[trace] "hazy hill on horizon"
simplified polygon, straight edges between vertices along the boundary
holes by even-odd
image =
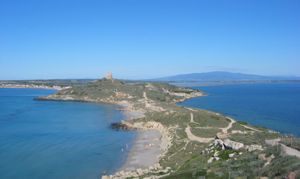
[[[300,76],[269,76],[252,74],[238,73],[222,71],[211,71],[213,72],[194,73],[180,74],[176,75],[157,78],[149,79],[135,79],[115,78],[127,82],[138,82],[142,81],[155,82],[228,82],[241,81],[241,82],[254,81],[300,81]],[[91,78],[87,79],[81,78],[75,79],[45,79],[11,80],[0,80],[0,84],[45,84],[66,85],[75,84],[77,85],[86,84],[97,80],[97,78]]]
[[[211,71],[213,72],[196,73],[182,74],[171,76],[153,79],[150,81],[171,81],[175,82],[190,81],[196,81],[194,82],[200,81],[198,82],[205,81],[256,81],[277,80],[300,80],[300,77],[290,76],[268,76],[252,74],[237,73],[221,71]]]

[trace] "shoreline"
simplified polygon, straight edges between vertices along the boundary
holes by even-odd
[[[141,175],[149,173],[151,171],[156,173],[161,172],[167,173],[169,170],[169,168],[164,169],[160,166],[159,162],[161,158],[165,155],[171,145],[171,137],[168,131],[162,124],[155,122],[136,122],[132,124],[131,122],[135,119],[144,117],[144,111],[134,110],[130,103],[122,102],[115,104],[121,107],[121,111],[125,117],[121,122],[132,128],[136,129],[137,135],[133,142],[133,144],[127,155],[127,158],[120,168],[114,173],[110,175],[105,175],[101,177],[102,179],[121,178],[133,177],[137,177]]]
[[[162,132],[158,126],[152,127],[156,125],[161,125],[162,128],[166,128],[160,124],[146,124],[149,123],[158,123],[156,122],[140,122],[130,123],[131,120],[138,119],[136,113],[139,113],[140,111],[135,110],[125,105],[116,104],[121,106],[124,113],[127,117],[122,122],[133,129],[137,129],[138,135],[136,138],[132,147],[129,151],[127,158],[125,162],[118,171],[111,175],[105,175],[100,178],[105,179],[112,179],[133,178],[137,178],[140,176],[150,173],[157,173],[161,172],[166,174],[162,175],[167,177],[172,170],[169,167],[165,168],[161,167],[159,163],[160,159],[165,155],[169,148],[172,144],[170,139],[164,151],[160,146],[161,151],[157,150],[159,147],[157,143],[153,143],[152,141],[159,142],[162,146],[164,142],[161,138],[168,137],[169,133]],[[228,131],[232,126],[232,124],[239,121],[230,117],[225,117],[232,121],[231,122],[228,127],[223,129],[227,135]],[[151,135],[147,136],[147,133],[152,130],[160,133],[160,139],[157,139],[157,136],[153,135],[151,139]],[[244,125],[244,127],[255,131],[259,131],[254,127],[261,127],[259,126],[248,126],[249,124]],[[200,108],[191,108],[184,106],[179,106],[192,111],[204,110]],[[219,116],[224,114],[208,110],[205,110]],[[159,151],[151,153],[153,154],[149,158],[149,152],[145,151],[146,150]],[[177,102],[179,103],[183,102],[191,98],[187,98],[179,101]],[[195,97],[201,97],[209,95],[204,93],[203,94]],[[299,151],[293,149],[293,152],[297,151],[297,156],[299,159]],[[290,154],[286,151],[286,155],[295,156]],[[285,150],[292,150],[289,146],[288,149],[285,148]],[[280,144],[281,148],[284,148],[282,143]],[[152,163],[148,161],[152,157]],[[266,128],[266,129],[273,132],[273,130]],[[210,142],[215,141],[212,138]],[[153,174],[152,177],[157,178]],[[275,133],[280,133],[279,131]]]
[[[146,123],[137,122],[131,123],[133,120],[145,117],[145,111],[140,109],[136,110],[130,102],[123,100],[125,101],[112,102],[114,101],[104,101],[92,100],[87,98],[83,99],[75,99],[71,98],[61,99],[56,99],[44,97],[40,97],[35,100],[41,100],[60,101],[65,102],[69,101],[74,102],[74,101],[78,102],[99,103],[113,105],[117,106],[119,111],[123,113],[124,118],[121,122],[134,129],[136,129],[137,135],[133,142],[133,144],[127,155],[126,159],[119,169],[111,175],[104,175],[100,177],[104,179],[113,178],[139,177],[139,175],[146,174],[150,172],[161,172],[167,173],[169,169],[164,169],[159,165],[160,158],[164,156],[171,144],[171,136],[166,128],[162,124],[155,122],[144,122]],[[144,152],[146,148],[148,151]]]
[[[138,169],[137,168],[143,169],[150,168],[148,167],[154,165],[159,162],[159,158],[158,158],[161,152],[160,147],[160,139],[162,135],[157,131],[155,130],[151,130],[147,131],[137,131],[137,137],[134,139],[133,144],[128,154],[124,164],[121,167],[118,171],[130,171]]]
[[[13,84],[3,84],[1,85],[0,83],[0,89],[38,89],[55,90],[60,91],[60,90],[72,88],[69,86],[64,87],[58,86],[52,86],[52,87],[44,85],[29,85]]]
[[[118,105],[120,110],[124,115],[124,119],[120,123],[125,126],[125,130],[135,130],[138,132],[133,144],[128,153],[124,162],[116,172],[110,175],[106,175],[102,176],[102,179],[118,178],[137,178],[141,176],[155,178],[157,178],[170,175],[175,170],[163,162],[161,167],[160,162],[166,155],[174,139],[179,136],[173,132],[177,125],[167,125],[160,120],[160,116],[158,116],[153,120],[149,117],[147,112],[155,112],[162,115],[161,117],[172,114],[177,107],[184,109],[184,114],[189,114],[191,118],[187,121],[183,121],[186,126],[179,128],[186,134],[192,133],[181,143],[186,143],[184,147],[179,151],[186,150],[187,143],[195,140],[201,143],[209,143],[213,141],[212,146],[216,146],[221,145],[223,151],[226,147],[235,150],[243,149],[247,151],[264,150],[265,143],[258,143],[261,145],[249,144],[245,145],[243,140],[238,142],[228,139],[230,134],[236,134],[233,132],[239,132],[242,134],[248,134],[248,133],[240,130],[229,131],[233,126],[236,121],[229,118],[218,113],[211,111],[199,109],[191,109],[177,104],[191,98],[205,96],[202,92],[196,91],[187,95],[182,95],[182,93],[170,92],[164,89],[163,88],[164,93],[183,97],[180,99],[173,100],[172,104],[176,105],[176,107],[171,105],[164,108],[156,104],[156,101],[149,99],[144,89],[143,95],[138,101],[127,100],[120,97],[121,99],[110,97],[104,98],[93,98],[89,96],[79,96],[73,95],[73,88],[70,92],[52,95],[45,97],[40,97],[39,100],[72,101],[87,102],[104,103]],[[211,114],[225,118],[228,124],[226,126],[216,127],[222,131],[215,134],[217,139],[210,137],[195,135],[190,130],[190,125],[195,123],[193,113],[201,112],[202,111],[206,111],[207,115]],[[207,160],[208,164],[215,160],[220,160],[219,156],[215,156]],[[148,85],[146,88],[154,88]],[[252,135],[253,128],[249,133]],[[244,154],[241,151],[239,155]],[[120,92],[115,95],[120,95]],[[146,117],[147,120],[142,119]],[[127,98],[130,99],[131,95]]]
[[[121,108],[122,113],[125,115],[125,119],[121,121],[127,125],[137,129],[137,136],[134,142],[132,147],[129,152],[127,158],[125,162],[121,167],[115,174],[128,172],[128,174],[138,170],[140,174],[142,170],[154,169],[156,170],[160,168],[159,162],[160,158],[164,155],[164,151],[167,151],[166,144],[166,140],[168,133],[162,131],[166,130],[162,125],[152,122],[154,124],[146,123],[137,123],[131,124],[130,122],[136,119],[144,117],[144,111],[136,110],[133,109],[130,103],[123,102],[117,103]]]

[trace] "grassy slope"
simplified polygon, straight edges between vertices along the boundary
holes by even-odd
[[[240,123],[236,123],[229,129],[229,133],[235,130],[249,132],[245,134],[238,133],[229,135],[228,138],[237,142],[241,142],[248,145],[257,144],[264,147],[264,151],[257,151],[249,152],[244,149],[238,151],[228,150],[222,150],[216,147],[212,149],[212,152],[205,152],[205,150],[211,144],[207,143],[201,143],[189,140],[185,131],[186,127],[189,125],[193,134],[199,137],[213,137],[231,122],[224,116],[203,110],[190,110],[182,107],[176,106],[176,102],[186,99],[173,93],[190,95],[197,92],[192,90],[159,83],[154,84],[138,83],[127,84],[121,81],[100,80],[86,85],[75,86],[71,89],[63,90],[53,97],[57,99],[67,96],[71,96],[75,99],[83,100],[86,96],[90,99],[96,99],[100,102],[116,102],[124,100],[131,102],[135,108],[146,110],[145,117],[140,119],[135,119],[135,121],[154,121],[159,122],[170,129],[173,135],[172,144],[167,153],[160,161],[161,166],[166,167],[171,167],[173,172],[164,178],[196,178],[200,176],[205,176],[209,178],[231,178],[239,177],[244,178],[258,176],[267,176],[271,178],[287,176],[289,172],[300,170],[300,163],[299,159],[280,155],[280,149],[277,147],[270,147],[265,144],[265,139],[273,139],[281,136],[276,133],[271,133],[265,129],[258,129],[262,132],[253,131],[247,129]],[[219,151],[220,160],[209,163],[206,161],[213,155],[215,151]],[[163,108],[163,111],[157,111],[147,108],[145,104],[147,101],[156,106]],[[266,161],[260,158],[261,155],[270,156],[272,155],[276,157],[269,164],[265,166]],[[237,154],[232,158],[228,158],[231,153]],[[191,122],[191,112],[194,116],[194,122]],[[146,94],[148,99],[145,99],[144,93]]]

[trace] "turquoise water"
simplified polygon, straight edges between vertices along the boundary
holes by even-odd
[[[110,123],[118,121],[123,118],[122,113],[115,108],[117,106],[86,103],[68,102],[38,101],[33,100],[34,97],[55,93],[51,90],[29,89],[0,89],[0,178],[11,178],[15,179],[22,178],[38,179],[59,178],[99,178],[101,174],[113,172],[121,166],[126,158],[126,154],[130,147],[135,136],[135,132],[117,132],[109,129]]]
[[[247,122],[254,125],[263,126],[281,132],[298,136],[300,136],[300,83],[289,83],[284,84],[250,84],[234,85],[214,86],[194,87],[208,93],[208,96],[191,99],[180,104],[181,105],[206,109],[222,113],[235,118],[239,120]]]

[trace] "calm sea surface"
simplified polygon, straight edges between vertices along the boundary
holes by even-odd
[[[222,113],[235,118],[239,120],[247,122],[254,125],[263,126],[281,132],[298,136],[300,136],[300,83],[293,84],[250,84],[234,85],[214,86],[196,87],[194,88],[202,90],[208,94],[208,96],[191,99],[180,104],[181,105],[206,109]]]
[[[47,95],[56,92],[50,90],[28,89],[0,89],[0,178],[7,178],[20,179],[28,178],[32,179],[65,178],[98,178],[105,172],[111,173],[120,167],[126,158],[127,152],[132,144],[136,134],[133,132],[117,132],[109,129],[109,123],[121,120],[123,117],[121,113],[117,111],[115,106],[88,103],[66,102],[38,101],[32,99],[37,96]]]

